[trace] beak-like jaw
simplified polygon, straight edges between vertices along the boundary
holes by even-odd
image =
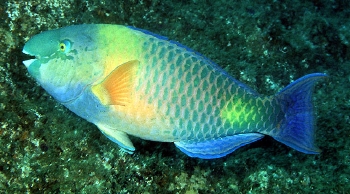
[[[28,60],[23,61],[23,64],[28,68],[30,68],[28,67],[38,59],[30,59]]]
[[[43,57],[39,57],[41,56],[33,53],[35,52],[29,52],[27,48],[26,50],[26,45],[22,51],[25,54],[32,56],[32,59],[30,59],[23,61],[23,63],[26,67],[30,75],[34,76],[37,80],[40,79],[40,68],[43,61],[42,62]]]
[[[23,48],[22,52],[25,54],[32,56],[34,59],[30,59],[25,61],[23,61],[24,65],[28,68],[34,68],[31,66],[35,66],[35,64],[38,64],[43,63],[43,59],[47,57],[52,56],[58,50],[59,42],[59,37],[60,35],[59,30],[51,30],[53,31],[49,31],[43,32],[34,36],[26,42]]]
[[[28,67],[38,59],[36,57],[35,59],[31,59],[23,61],[23,64],[28,68],[30,68]],[[22,51],[25,55],[26,54],[31,56],[35,56],[25,50],[24,48]]]

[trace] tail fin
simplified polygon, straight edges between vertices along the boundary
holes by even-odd
[[[280,122],[279,126],[280,130],[277,130],[278,132],[270,135],[276,140],[301,152],[308,154],[317,154],[321,151],[314,144],[314,132],[315,128],[314,123],[314,117],[312,101],[312,95],[315,83],[322,78],[326,77],[327,75],[320,73],[313,73],[300,78],[290,84],[281,91],[274,97],[281,102],[282,111],[285,113],[284,119]]]

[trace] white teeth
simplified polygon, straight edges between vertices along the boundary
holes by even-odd
[[[36,60],[38,59],[29,59],[31,60],[27,60],[23,61],[23,63],[28,69],[30,65]]]
[[[38,59],[31,59],[23,61],[23,63],[28,69],[30,65],[36,60]],[[26,54],[33,56],[33,55],[28,52],[27,51],[23,49],[22,51],[25,55]]]
[[[30,55],[28,52],[23,49],[22,52],[22,53]]]

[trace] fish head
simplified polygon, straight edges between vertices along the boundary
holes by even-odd
[[[98,65],[101,58],[98,52],[98,45],[95,26],[91,25],[79,25],[77,26],[71,26],[59,29],[46,31],[36,35],[29,40],[25,45],[22,52],[36,58],[23,61],[24,65],[27,67],[29,74],[35,78],[43,88],[57,100],[63,103],[71,101],[79,97],[88,86],[101,77],[103,73],[103,66]]]

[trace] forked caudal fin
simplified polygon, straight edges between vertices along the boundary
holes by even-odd
[[[282,111],[279,116],[283,117],[282,118],[275,130],[265,134],[271,136],[278,141],[299,151],[308,154],[316,154],[321,151],[314,145],[314,116],[312,100],[312,95],[315,83],[322,78],[328,77],[327,75],[320,73],[313,73],[300,78],[286,87],[274,97],[277,102],[276,107]],[[207,159],[219,158],[231,153],[240,147],[261,139],[264,135],[260,133],[256,133],[246,133],[212,139],[199,142],[185,141],[175,142],[175,145],[183,152],[189,156]]]
[[[321,151],[314,145],[314,132],[315,128],[314,123],[314,116],[312,100],[312,95],[315,83],[321,79],[327,77],[327,75],[320,73],[313,73],[300,78],[290,84],[281,91],[275,96],[281,103],[282,110],[285,114],[284,118],[280,124],[276,134],[270,134],[273,138],[282,143],[293,148],[294,149],[307,154],[317,154]]]

